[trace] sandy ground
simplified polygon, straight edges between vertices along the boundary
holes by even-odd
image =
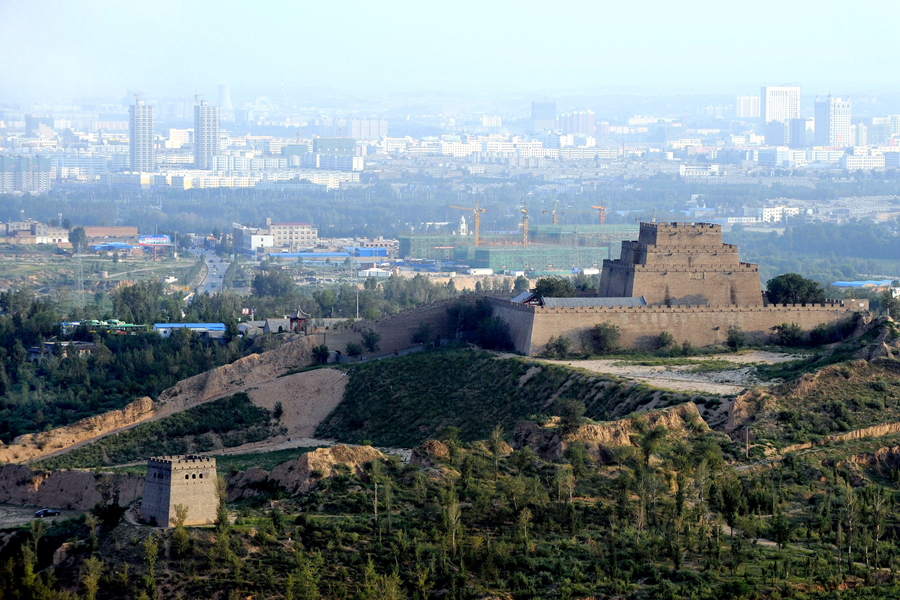
[[[27,523],[32,520],[37,507],[31,507],[7,504],[0,504],[0,529],[16,527]],[[63,520],[68,518],[77,517],[86,511],[70,510],[60,510],[61,516],[45,518],[48,526],[54,520]]]
[[[254,404],[273,411],[276,403],[281,401],[283,410],[281,422],[288,430],[285,437],[312,437],[319,423],[327,417],[342,400],[347,382],[346,372],[337,369],[325,368],[295,374],[231,390],[225,395],[232,395],[240,391],[246,392]]]
[[[585,369],[592,372],[614,375],[628,378],[677,391],[731,395],[740,393],[748,387],[768,384],[757,379],[754,375],[754,365],[759,364],[773,364],[802,359],[804,355],[756,351],[749,351],[737,354],[724,354],[691,358],[694,364],[688,365],[641,365],[620,359],[602,360],[545,361]],[[726,360],[734,364],[734,368],[719,371],[700,373],[692,372],[697,365],[709,360]]]

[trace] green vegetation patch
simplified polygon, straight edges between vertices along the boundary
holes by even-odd
[[[97,441],[62,455],[41,461],[41,467],[48,469],[57,468],[82,468],[121,464],[144,460],[152,456],[171,455],[208,451],[223,447],[233,447],[248,443],[261,441],[280,432],[273,423],[270,411],[253,405],[249,397],[243,392],[232,396],[203,404],[154,422],[142,424],[126,431],[105,437]]]
[[[772,389],[776,400],[774,409],[758,416],[756,427],[760,434],[778,443],[792,444],[813,441],[823,436],[838,434],[887,422],[900,421],[900,361],[882,358],[871,361],[853,361],[826,367],[813,374],[807,374],[796,380]]]
[[[606,420],[622,417],[655,399],[661,392],[614,377],[600,376],[558,365],[539,363],[523,358],[500,358],[488,352],[459,350],[426,353],[389,360],[356,365],[349,370],[350,377],[343,401],[317,429],[316,435],[353,443],[369,440],[380,445],[411,447],[436,436],[446,427],[460,428],[460,439],[468,441],[487,438],[498,423],[509,433],[518,421],[542,414],[553,414],[558,400],[577,399],[586,405],[586,417],[597,420]],[[667,392],[668,405],[694,400],[702,403],[705,398]]]

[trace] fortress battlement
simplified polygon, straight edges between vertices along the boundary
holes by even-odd
[[[172,456],[153,457],[148,460],[148,467],[154,467],[175,470],[195,468],[215,468],[216,462],[214,458],[197,455],[176,455]]]
[[[791,304],[756,304],[737,307],[730,305],[720,305],[712,306],[698,305],[694,306],[688,305],[669,306],[661,305],[629,306],[579,306],[579,297],[568,298],[556,298],[557,303],[572,300],[571,306],[550,308],[537,305],[523,304],[495,298],[490,299],[491,305],[509,310],[535,314],[616,313],[624,312],[639,314],[664,313],[709,313],[713,312],[724,313],[758,312],[775,313],[843,310],[856,312],[869,310],[869,299],[828,300],[823,303]]]

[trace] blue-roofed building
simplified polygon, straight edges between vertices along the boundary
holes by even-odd
[[[857,288],[868,287],[873,287],[877,288],[884,287],[890,287],[892,284],[892,280],[866,280],[864,281],[837,281],[832,283],[832,286],[837,287]]]
[[[224,323],[158,323],[153,325],[153,331],[165,338],[169,338],[176,329],[187,329],[194,332],[203,337],[214,338],[221,338],[226,329]]]

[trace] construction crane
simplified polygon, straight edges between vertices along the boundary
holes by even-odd
[[[553,225],[558,225],[558,215],[563,214],[596,214],[592,211],[580,210],[557,210],[555,202],[554,205],[554,209],[551,211],[544,210],[543,213],[551,212],[553,216]],[[602,217],[601,224],[605,221],[605,217]]]
[[[197,93],[195,93],[194,96],[195,101],[195,105],[199,105],[199,98],[205,94]]]
[[[474,243],[477,247],[479,244],[480,218],[481,214],[485,212],[485,208],[479,208],[478,201],[476,200],[474,208],[455,206],[450,205],[450,208],[474,212],[474,218],[473,216],[474,224]]]
[[[136,91],[133,95],[134,95],[136,101],[136,105],[140,101],[140,97],[146,95],[144,92],[140,91]]]
[[[542,212],[543,214],[552,213],[552,225],[558,225],[558,214],[557,207],[558,203],[554,201],[553,209],[552,211],[544,210]]]
[[[592,204],[592,208],[600,210],[599,215],[600,225],[604,225],[605,223],[605,214],[606,208],[603,204],[602,201],[600,205],[601,206],[593,206]]]
[[[528,246],[528,213],[527,204],[520,209],[523,214],[523,246]]]

